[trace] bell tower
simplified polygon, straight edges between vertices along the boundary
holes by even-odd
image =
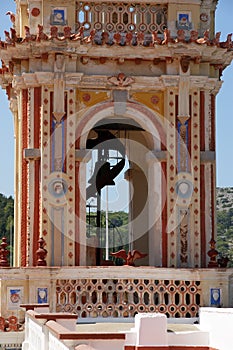
[[[39,238],[43,237],[46,243],[48,266],[70,266],[101,265],[106,258],[105,251],[107,237],[103,239],[98,201],[106,187],[115,185],[117,176],[123,171],[131,190],[129,202],[129,223],[124,243],[128,250],[136,249],[148,255],[140,261],[140,265],[186,268],[209,267],[209,242],[215,241],[215,98],[221,86],[221,73],[232,61],[232,45],[231,36],[223,40],[214,29],[214,19],[217,0],[125,2],[81,2],[73,0],[16,0],[16,17],[14,26],[1,43],[0,54],[2,60],[1,84],[6,90],[14,117],[15,135],[15,266],[37,266],[36,253]],[[96,204],[96,220],[91,231],[87,229],[87,202],[91,197]],[[92,158],[96,170],[88,178],[88,165]],[[112,153],[117,152],[114,164]]]

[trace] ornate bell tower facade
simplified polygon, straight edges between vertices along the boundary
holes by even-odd
[[[95,2],[89,3],[72,0],[16,0],[16,20],[10,34],[6,32],[6,41],[1,42],[0,54],[2,59],[1,84],[8,94],[14,119],[15,133],[15,266],[37,266],[36,253],[40,236],[46,240],[47,266],[64,266],[97,265],[103,262],[102,247],[97,225],[97,233],[88,236],[86,226],[86,199],[92,197],[96,199],[105,186],[112,185],[118,170],[108,162],[108,142],[120,141],[121,146],[116,146],[123,160],[127,156],[129,165],[124,174],[134,191],[130,200],[128,244],[131,249],[138,249],[148,254],[140,264],[153,266],[194,268],[207,267],[209,262],[209,242],[215,238],[215,97],[221,85],[221,72],[232,60],[232,43],[230,37],[225,41],[220,41],[220,33],[214,33],[214,18],[217,1],[213,0],[131,2]],[[87,164],[93,155],[94,148],[98,151],[102,162],[88,186],[86,180]]]

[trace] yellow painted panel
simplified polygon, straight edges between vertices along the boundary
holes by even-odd
[[[101,102],[108,100],[110,97],[109,93],[108,92],[98,91],[77,91],[77,98],[81,104],[86,106],[89,107],[90,107]]]
[[[145,105],[151,109],[157,112],[163,117],[164,115],[164,93],[159,91],[155,91],[153,92],[141,92],[133,93],[131,96],[134,100],[144,104]]]

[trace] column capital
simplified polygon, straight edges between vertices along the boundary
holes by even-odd
[[[184,125],[186,121],[190,118],[190,115],[178,115],[177,118],[181,123],[183,125]]]

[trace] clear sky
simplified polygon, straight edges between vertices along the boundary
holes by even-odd
[[[224,82],[221,90],[217,98],[217,122],[216,126],[217,140],[217,186],[228,187],[233,187],[233,100],[233,65],[224,71],[222,79]],[[0,192],[7,196],[14,195],[14,140],[13,119],[11,114],[8,109],[8,102],[4,91],[0,90],[0,176]],[[227,34],[233,32],[233,0],[219,0],[216,15],[216,31],[222,31],[221,41],[225,40]],[[0,0],[0,37],[4,40],[4,30],[9,30],[11,23],[8,16],[4,15],[8,10],[15,11],[15,4],[13,0]]]

